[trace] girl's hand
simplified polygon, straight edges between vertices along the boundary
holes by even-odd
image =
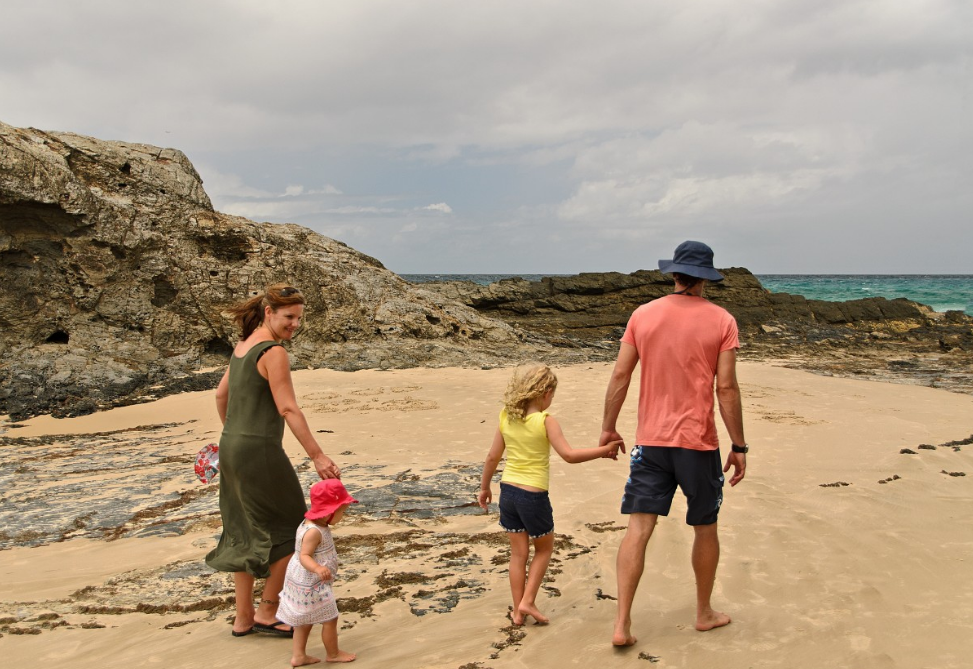
[[[617,454],[620,449],[623,454],[625,452],[624,441],[620,439],[609,442],[605,447],[608,452],[602,457],[617,460]]]
[[[319,565],[315,572],[321,579],[322,581],[326,582],[332,580],[332,574],[328,567],[324,565]]]
[[[479,506],[488,511],[488,506],[492,499],[492,490],[488,488],[489,489],[480,489],[478,496],[478,500]]]

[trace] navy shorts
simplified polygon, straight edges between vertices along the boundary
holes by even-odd
[[[722,492],[724,481],[719,450],[700,451],[674,447],[637,446],[632,449],[630,463],[630,475],[626,483],[621,509],[622,514],[643,513],[668,516],[677,485],[687,498],[688,508],[685,521],[690,525],[708,525],[716,522],[723,497]]]
[[[499,503],[500,515],[499,525],[507,532],[526,532],[532,540],[554,532],[553,513],[548,491],[534,492],[501,482]]]

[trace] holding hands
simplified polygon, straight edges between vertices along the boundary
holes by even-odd
[[[321,480],[333,478],[340,479],[340,469],[332,459],[320,452],[312,461],[317,473]]]
[[[619,451],[623,454],[626,452],[623,437],[615,430],[603,430],[599,440],[599,446],[604,446],[606,445],[615,447],[610,452],[610,454],[605,456],[617,460],[617,455]]]

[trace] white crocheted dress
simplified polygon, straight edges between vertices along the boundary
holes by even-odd
[[[319,526],[309,521],[305,521],[299,526],[296,534],[295,551],[291,557],[287,567],[284,585],[279,597],[278,620],[293,626],[318,624],[338,618],[338,611],[332,589],[332,582],[337,573],[338,559],[330,528]],[[318,531],[321,535],[321,540],[313,555],[315,562],[328,567],[332,575],[332,580],[326,582],[321,580],[318,575],[307,570],[300,562],[300,554],[303,538],[307,531]]]

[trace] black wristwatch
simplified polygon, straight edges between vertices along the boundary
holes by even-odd
[[[738,453],[746,454],[749,450],[749,446],[746,444],[740,446],[732,443],[731,448],[733,452]]]

